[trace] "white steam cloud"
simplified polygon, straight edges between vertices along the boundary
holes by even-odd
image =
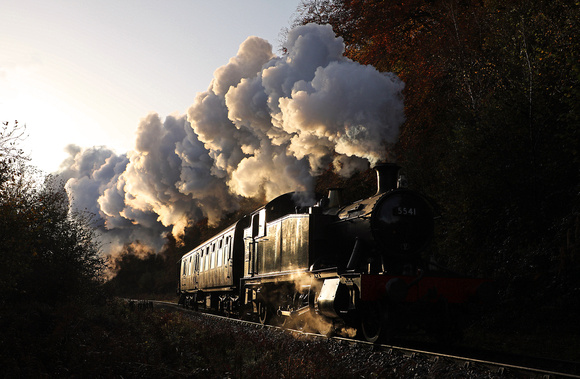
[[[225,66],[218,68],[207,91],[197,94],[185,116],[168,116],[164,121],[156,114],[151,114],[140,121],[134,151],[119,156],[104,147],[84,149],[69,145],[70,157],[63,162],[61,175],[76,208],[89,210],[102,218],[101,226],[115,243],[130,242],[137,239],[154,247],[161,246],[163,234],[170,230],[178,237],[191,222],[206,218],[214,224],[226,213],[236,210],[239,196],[272,198],[289,191],[312,191],[313,177],[332,162],[338,173],[345,176],[385,158],[388,144],[395,142],[404,119],[402,92],[404,85],[395,75],[382,73],[370,66],[364,66],[345,58],[343,40],[335,36],[331,27],[311,24],[290,30],[285,47],[288,54],[276,57],[269,42],[256,37],[249,37]]]

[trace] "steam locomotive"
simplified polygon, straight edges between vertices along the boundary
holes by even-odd
[[[434,218],[432,207],[423,196],[399,185],[399,166],[392,164],[376,165],[378,189],[374,196],[349,204],[342,204],[340,190],[332,189],[312,207],[299,206],[298,193],[287,193],[274,199],[184,255],[180,262],[179,302],[187,307],[209,309],[246,318],[255,318],[264,324],[294,324],[324,332],[356,334],[370,342],[386,340],[407,329],[425,330],[438,337],[448,338],[457,334],[458,311],[483,299],[489,292],[486,280],[462,277],[441,271],[432,271],[420,255],[428,248],[433,234]]]

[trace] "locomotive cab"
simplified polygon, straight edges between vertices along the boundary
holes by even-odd
[[[296,199],[300,198],[300,194],[293,192],[279,196],[261,208],[252,213],[250,225],[244,229],[244,278],[259,277],[263,278],[270,275],[283,273],[288,274],[307,271],[312,264],[318,259],[326,242],[325,225],[331,221],[332,217],[318,212],[314,212],[311,207],[301,205]]]

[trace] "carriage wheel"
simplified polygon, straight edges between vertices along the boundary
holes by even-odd
[[[232,303],[231,299],[226,299],[223,306],[224,309],[223,309],[225,316],[229,318],[230,317],[232,316]]]

